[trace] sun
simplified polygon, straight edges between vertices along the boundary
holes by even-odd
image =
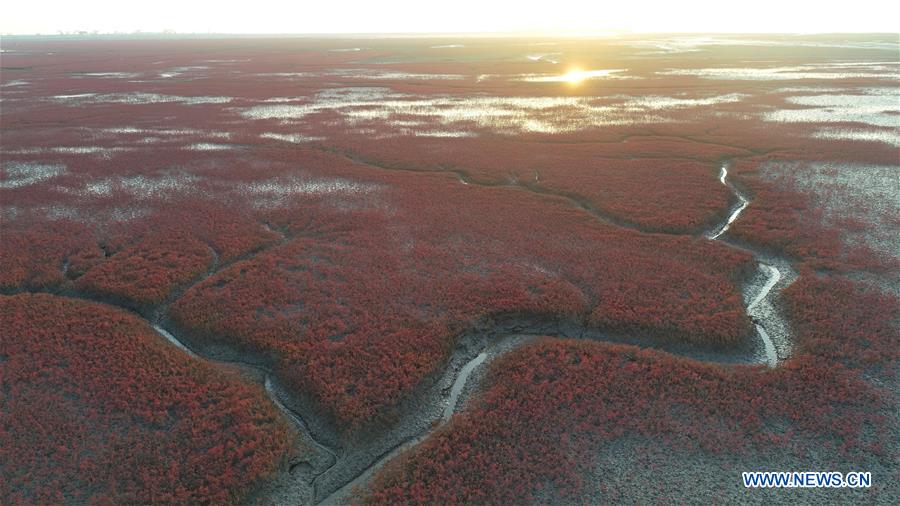
[[[581,69],[577,67],[573,67],[566,72],[562,77],[562,80],[567,83],[574,85],[578,84],[585,80],[588,77],[586,72]]]

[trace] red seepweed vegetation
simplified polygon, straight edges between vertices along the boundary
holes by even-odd
[[[82,224],[65,220],[56,221],[23,219],[10,223],[4,223],[0,243],[0,263],[3,267],[0,271],[0,290],[5,291],[50,289],[65,284],[67,277],[80,275],[92,266],[103,259],[104,254],[93,239],[91,230]]]
[[[179,296],[167,316],[198,345],[220,345],[265,361],[290,391],[308,398],[344,433],[391,415],[396,405],[442,370],[460,334],[501,315],[570,320],[618,334],[710,347],[735,346],[752,333],[739,288],[757,266],[752,254],[700,236],[725,217],[736,198],[717,179],[722,161],[731,160],[733,177],[754,199],[725,238],[787,255],[817,271],[883,269],[880,259],[841,244],[841,233],[824,225],[816,203],[796,191],[756,177],[761,160],[819,159],[896,164],[896,149],[886,143],[811,139],[815,125],[764,121],[765,113],[789,106],[790,86],[879,87],[895,84],[879,77],[729,80],[666,74],[666,70],[729,66],[739,57],[805,66],[813,45],[796,56],[780,44],[707,46],[698,52],[646,53],[640,42],[561,41],[557,49],[573,61],[527,61],[531,41],[475,41],[454,49],[429,47],[430,41],[264,40],[20,42],[3,55],[3,180],[0,189],[0,291],[61,291],[147,311]],[[865,380],[893,377],[896,366],[896,301],[839,278],[819,277],[806,270],[784,298],[798,340],[794,357],[775,370],[716,367],[636,348],[544,339],[496,361],[483,396],[418,450],[388,467],[374,484],[373,502],[514,503],[543,499],[541,485],[578,494],[596,448],[629,436],[714,454],[810,450],[814,443],[846,461],[884,462],[892,445],[891,404]],[[284,428],[259,392],[176,354],[133,317],[105,306],[42,296],[4,298],[3,372],[5,433],[0,466],[23,455],[22,467],[1,467],[3,502],[230,502],[268,474],[284,449]],[[521,122],[525,114],[541,115],[546,127],[588,104],[614,116],[582,129],[540,134]],[[570,62],[589,68],[627,68],[626,79],[595,79],[576,85],[521,80],[527,74],[558,74]],[[248,119],[247,109],[287,104],[288,118]],[[500,114],[451,108],[492,96]],[[53,165],[23,176],[8,162]],[[842,47],[846,57],[874,61],[867,49]],[[564,97],[551,112],[535,104],[549,97]],[[863,227],[849,217],[840,227]]]
[[[737,163],[736,172],[743,174],[740,182],[752,191],[752,203],[730,229],[728,235],[741,242],[783,254],[801,262],[813,269],[820,270],[843,271],[872,269],[883,270],[886,262],[891,263],[862,244],[848,244],[841,238],[841,230],[825,224],[823,218],[824,210],[813,202],[811,197],[776,182],[763,180],[758,173],[759,166],[769,161],[749,161]]]
[[[287,383],[315,400],[338,426],[351,429],[383,413],[443,365],[459,333],[482,319],[504,313],[575,319],[620,335],[641,332],[662,341],[688,341],[705,346],[730,346],[742,341],[750,330],[736,285],[754,268],[749,255],[703,239],[662,235],[650,236],[612,226],[560,199],[549,199],[524,189],[468,187],[447,176],[422,174],[380,174],[378,187],[362,198],[352,195],[330,197],[355,203],[350,207],[311,197],[307,204],[270,211],[267,220],[293,237],[287,243],[230,266],[188,290],[172,307],[172,321],[198,341],[222,344],[272,360]],[[372,170],[345,162],[331,167],[330,176],[364,185]],[[464,215],[453,211],[460,201],[467,203]]]
[[[374,164],[406,170],[459,170],[476,182],[486,184],[517,184],[569,196],[623,224],[651,232],[699,233],[723,217],[731,203],[732,195],[718,180],[720,160],[746,153],[742,150],[676,138],[650,135],[630,136],[626,131],[608,140],[566,142],[565,135],[538,139],[497,137],[488,133],[484,137],[423,139],[414,137],[399,137],[374,140],[359,136],[334,132],[328,145],[338,147],[354,157]]]
[[[804,277],[785,293],[800,345],[794,357],[778,368],[738,367],[732,370],[626,346],[551,339],[545,339],[506,354],[492,363],[486,391],[449,425],[383,469],[376,477],[364,501],[376,504],[503,504],[550,500],[545,489],[573,500],[586,492],[583,477],[591,474],[601,448],[618,439],[647,438],[676,450],[735,456],[754,451],[753,462],[765,461],[765,454],[803,460],[825,448],[835,460],[829,465],[889,465],[893,458],[889,449],[896,441],[896,423],[884,414],[891,412],[891,395],[865,381],[873,371],[895,378],[898,335],[895,323],[900,311],[897,298],[839,279]],[[603,500],[616,500],[616,491],[607,489],[601,479],[590,488],[604,490]],[[872,497],[891,495],[886,484],[872,490]]]
[[[137,317],[102,304],[41,294],[0,295],[0,357],[3,429],[0,433],[0,502],[7,504],[67,503],[236,503],[263,479],[272,474],[288,448],[289,429],[258,387],[251,387],[235,374],[226,373],[185,355],[166,342]]]
[[[161,304],[177,287],[182,286],[206,271],[214,258],[208,246],[187,234],[165,233],[146,237],[140,242],[117,253],[79,278],[75,284],[79,291],[104,297],[110,297],[127,305],[134,305],[140,308],[149,308]]]
[[[819,276],[808,273],[784,291],[786,307],[799,335],[803,336],[802,347],[818,356],[847,367],[892,380],[896,378],[898,362],[900,358],[900,337],[896,323],[900,317],[900,301],[894,296],[843,277]]]

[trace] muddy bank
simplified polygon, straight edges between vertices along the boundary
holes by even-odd
[[[748,314],[753,321],[759,335],[769,342],[768,362],[771,368],[790,357],[793,349],[791,332],[782,303],[782,291],[789,286],[798,278],[798,274],[787,260],[758,254],[759,268],[753,281],[745,287],[743,294]]]
[[[698,504],[698,491],[709,491],[709,504],[771,505],[891,504],[893,484],[888,484],[882,489],[814,488],[744,488],[740,474],[745,471],[800,469],[826,469],[844,472],[861,470],[855,464],[836,462],[821,440],[806,440],[805,444],[812,449],[808,454],[799,455],[790,450],[778,447],[767,450],[749,450],[741,453],[700,451],[660,444],[652,438],[628,435],[602,445],[596,457],[596,462],[585,478],[584,497],[579,502],[590,504]],[[883,462],[872,460],[866,463],[864,468],[875,476],[891,476],[893,470]],[[534,501],[542,505],[560,501],[550,491]],[[841,444],[836,441],[827,441],[831,444]],[[590,485],[603,483],[603,487]]]

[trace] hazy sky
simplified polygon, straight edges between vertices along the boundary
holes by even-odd
[[[44,1],[6,1],[0,12],[0,32],[29,34],[79,30],[120,31],[159,31],[237,33],[337,33],[555,31],[617,30],[687,32],[900,32],[900,2],[893,0],[754,0],[738,1],[716,0],[581,0],[524,0],[505,2],[486,0],[449,0],[441,2],[422,0],[324,0],[286,2],[270,0],[232,2],[219,0],[157,0],[138,2],[116,0]]]

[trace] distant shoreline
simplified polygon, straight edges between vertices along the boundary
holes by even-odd
[[[150,40],[208,39],[304,38],[309,39],[427,39],[450,38],[484,39],[507,38],[535,38],[562,39],[664,36],[707,36],[743,38],[745,37],[806,38],[826,39],[834,37],[885,37],[896,43],[899,32],[869,32],[777,33],[755,32],[738,33],[720,32],[638,32],[626,30],[611,30],[588,33],[582,32],[397,32],[380,33],[376,32],[348,33],[191,33],[144,32],[140,33],[76,33],[54,34],[0,34],[0,44],[4,40]]]

